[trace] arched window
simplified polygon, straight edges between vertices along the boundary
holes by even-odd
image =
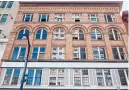
[[[64,30],[60,28],[56,30],[55,30],[53,34],[53,38],[56,39],[65,39],[65,30]]]
[[[94,28],[93,30],[92,28],[90,35],[91,33],[91,39],[94,40],[102,40],[102,35],[98,28]]]
[[[18,35],[17,39],[20,40],[24,39],[23,35],[26,34],[30,35],[28,34],[30,33],[28,29],[25,28],[21,30],[18,34]]]
[[[84,40],[84,35],[83,31],[79,28],[75,28],[77,29],[74,29],[72,33],[73,33],[73,40]]]
[[[47,30],[44,28],[37,30],[36,35],[35,39],[36,38],[38,41],[39,39],[46,40],[47,38]]]
[[[110,29],[108,33],[110,41],[111,40],[120,40],[120,32],[118,31],[114,28],[113,28],[111,29]]]

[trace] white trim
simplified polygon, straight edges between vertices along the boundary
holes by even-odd
[[[116,63],[118,62],[114,63],[110,63],[98,62],[28,62],[28,67],[43,68],[128,68],[128,63]],[[24,67],[24,62],[3,62],[1,67],[3,68],[10,67]]]

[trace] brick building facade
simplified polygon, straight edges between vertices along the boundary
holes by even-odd
[[[127,39],[128,35],[125,27],[121,18],[120,13],[122,5],[122,2],[88,2],[83,2],[50,2],[20,2],[20,7],[12,30],[11,35],[4,54],[2,60],[2,72],[0,85],[1,85],[0,90],[3,88],[19,88],[20,84],[21,77],[23,72],[24,60],[26,56],[27,44],[27,40],[23,36],[26,32],[29,36],[31,47],[29,58],[27,73],[28,74],[28,78],[24,87],[27,89],[31,88],[40,89],[56,89],[61,90],[65,89],[70,90],[74,89],[81,90],[102,90],[106,89],[111,90],[127,90],[129,83],[127,79],[128,75],[127,64],[128,46]]]

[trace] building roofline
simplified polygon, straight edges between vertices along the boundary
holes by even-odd
[[[21,1],[18,3],[23,4],[107,4],[105,3],[111,4],[109,3],[114,4],[123,4],[123,1],[32,1],[34,2],[30,1]]]

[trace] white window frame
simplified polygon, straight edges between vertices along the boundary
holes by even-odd
[[[104,47],[92,47],[94,48],[92,49],[97,48],[98,53],[99,55],[99,59],[96,60],[103,60],[107,59],[107,57],[106,52]],[[100,53],[100,48],[103,48],[105,52],[105,59],[102,59]]]
[[[58,32],[56,32],[56,30],[52,33],[55,35],[53,35],[53,39],[56,39],[54,40],[59,39],[65,39],[65,35],[65,30],[61,29],[62,28],[56,29],[60,31]],[[64,37],[61,37],[61,35],[64,35]],[[61,30],[63,30],[64,32],[61,32]],[[58,37],[54,36],[57,35],[58,35]]]
[[[72,32],[72,38],[76,36],[74,35],[77,35],[77,39],[72,39],[75,40],[81,40],[80,37],[80,31],[79,33],[80,29],[82,31],[84,36],[84,41],[85,39],[85,35],[82,29],[78,28],[75,28]]]
[[[43,28],[38,30],[41,30],[40,37],[39,41],[40,40],[42,40],[42,38],[43,34],[42,34],[44,30],[48,31],[47,30],[46,28]],[[38,29],[35,34],[35,38],[36,40],[36,36]],[[48,34],[48,33],[47,32],[47,34]],[[46,39],[47,39],[47,38],[46,37]]]
[[[18,59],[20,54],[21,48],[23,47],[27,48],[24,46],[17,46],[15,47],[19,47],[18,54],[16,59]],[[15,48],[14,46],[11,57],[12,59],[13,52]],[[26,56],[26,52],[25,50],[25,54],[24,59]]]
[[[115,34],[114,33],[115,28],[114,30],[113,28],[111,29],[113,36],[114,40],[117,40]],[[119,39],[118,40],[120,40],[120,32],[116,30],[118,33],[119,37],[118,35]]]
[[[37,59],[39,59],[39,55],[40,53],[45,54],[45,52],[44,53],[40,52],[40,48],[43,48],[43,47],[33,47],[33,50],[34,48],[38,48],[38,55],[37,55]],[[31,55],[32,58],[33,54]],[[44,47],[46,49],[46,47]],[[33,53],[33,52],[32,52]]]
[[[30,22],[31,22],[33,14],[31,14],[27,13],[29,14],[25,13],[23,15],[23,22],[27,22],[28,21],[25,21],[26,16],[29,15],[30,15],[30,18],[28,22]]]
[[[73,72],[73,81],[73,85],[76,86],[74,82],[76,80],[74,78],[77,77],[79,77],[81,82],[81,85],[79,86],[89,86],[90,84],[89,69],[73,69],[73,71],[75,70],[79,70],[80,74],[79,72],[79,76],[75,76],[75,72]],[[86,78],[88,78],[89,85],[83,85],[83,82],[82,84],[83,77]],[[82,74],[82,70],[88,70],[88,75],[87,76],[83,76]]]
[[[104,81],[103,85],[98,85],[98,81],[97,80],[97,85],[100,86],[113,86],[112,74],[111,73],[110,69],[96,69],[95,73],[96,71],[96,80],[97,78],[98,77],[101,77],[100,76],[98,76],[97,75],[97,70],[102,70],[102,77],[101,75],[102,79],[103,77],[103,83]],[[111,82],[112,80],[112,85],[106,85],[106,81],[105,77],[106,79],[105,75],[104,70],[109,70],[110,72]]]
[[[48,22],[48,18],[49,14],[39,14],[39,18],[40,18],[39,22],[42,22],[43,22],[43,21],[41,21],[41,17],[44,15],[46,15],[46,21],[44,21],[45,22]],[[41,15],[41,16],[40,17],[40,15]]]
[[[126,79],[127,85],[122,85],[121,83],[121,79],[120,81],[120,85],[122,86],[126,86],[129,85],[129,79],[126,73],[126,70],[124,69],[117,69],[119,70],[123,70],[124,71],[125,79]],[[119,72],[118,71],[118,75],[120,79]],[[128,69],[127,68],[127,70],[128,70]]]
[[[37,69],[39,68],[35,69],[30,69],[32,68],[26,70],[27,75],[29,70],[34,70],[33,78],[32,83],[32,85],[27,85],[25,81],[25,85],[28,86],[36,86],[38,85],[34,85],[36,73],[36,70],[41,70],[42,74],[41,76],[41,80],[40,85],[37,86],[40,86],[43,80],[42,81],[43,69]]]
[[[49,70],[49,80],[48,85],[51,86],[65,86],[65,69],[63,68],[59,69],[51,68]],[[50,77],[56,77],[56,85],[49,85],[50,81]],[[63,77],[64,79],[64,85],[58,85],[58,79],[59,77]],[[55,75],[51,75],[51,73],[50,73],[52,69],[56,71],[56,74]],[[59,72],[59,70],[64,70],[64,73],[60,75]]]
[[[119,49],[122,48],[123,50],[123,54],[125,52],[123,47],[113,47],[111,48],[116,48],[117,50],[118,55],[120,60],[124,60],[121,58],[121,54]],[[124,55],[125,60],[127,56]]]
[[[52,48],[52,60],[53,58],[53,53],[54,53],[58,54],[56,56],[57,59],[55,60],[64,60],[65,58],[65,47],[54,47]],[[58,58],[61,56],[59,55],[61,51],[62,55],[64,55],[64,58],[60,58],[62,59]],[[56,51],[53,50],[55,48],[56,48]],[[61,50],[59,49],[63,49],[63,51]]]
[[[17,35],[17,39],[18,39],[19,33],[21,30],[24,30],[23,34],[27,34],[26,33],[25,31],[30,29],[25,28],[23,29],[22,29],[19,31]],[[27,38],[23,36],[21,40],[23,40]]]
[[[96,39],[94,40],[100,40],[98,39],[97,30],[101,33],[101,37],[102,35],[102,34],[100,30],[97,29],[99,28],[94,28],[94,30],[93,28],[91,32],[95,30],[95,35]],[[102,40],[102,39],[101,38],[101,40]]]
[[[73,47],[73,59],[76,58],[81,59],[81,54],[80,50],[81,48],[85,48],[85,56],[86,54],[86,47]],[[74,54],[77,54],[78,56],[79,57],[74,57]],[[74,50],[77,49],[77,51]]]
[[[106,18],[105,22],[109,22],[107,16],[107,15],[111,15],[112,21],[113,23],[115,20],[114,14],[104,14],[104,15]]]
[[[2,80],[2,85],[3,85],[5,77],[7,70],[8,69],[12,69],[11,78],[10,76],[9,86],[11,86],[12,81],[14,74],[15,69],[19,69],[20,70],[19,74],[18,81],[16,85],[18,85],[18,84],[20,77],[21,69],[19,68],[6,68],[4,74],[3,78],[4,77]],[[6,86],[6,85],[5,84],[5,86]]]
[[[77,14],[72,14],[72,19],[76,22],[75,20],[78,19],[80,23],[81,14],[79,14],[75,13]]]
[[[65,18],[65,14],[55,14],[55,21],[58,22],[64,22]],[[58,19],[61,19],[61,21],[58,21]],[[60,17],[60,15],[61,15],[61,16]]]
[[[99,18],[98,14],[88,14],[88,18],[89,22],[99,22]],[[90,18],[95,18],[96,20],[97,21],[92,21],[92,19]],[[90,15],[95,15],[95,17],[90,17],[92,16]]]

